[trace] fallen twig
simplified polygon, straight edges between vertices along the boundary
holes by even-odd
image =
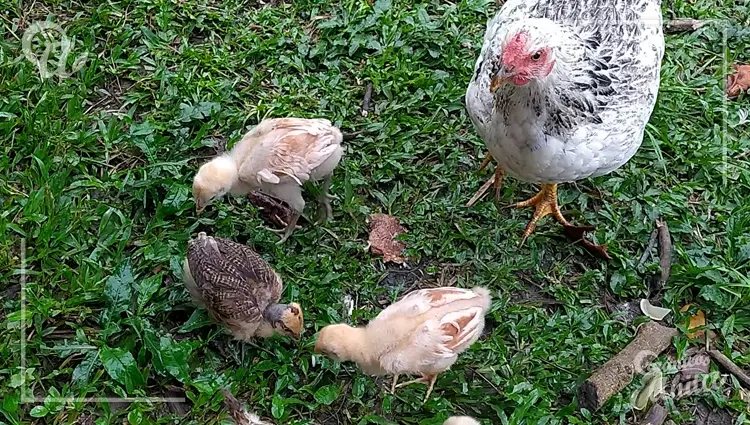
[[[373,84],[369,82],[366,88],[364,97],[362,105],[361,112],[362,116],[366,117],[369,113],[370,104],[372,96],[373,90]]]
[[[659,403],[655,403],[649,410],[644,419],[640,423],[640,425],[662,425],[666,419],[668,413],[666,409]]]
[[[694,31],[704,26],[705,22],[699,20],[687,18],[679,18],[668,21],[665,26],[665,32],[669,34],[684,32]]]
[[[496,177],[494,173],[481,187],[472,197],[465,205],[467,207],[471,207],[486,193],[490,186],[494,183]]]
[[[651,234],[645,250],[639,260],[637,265],[639,266],[645,262],[650,256],[653,248],[656,243],[657,239],[658,232],[658,228],[655,228]]]
[[[351,140],[357,137],[357,136],[374,133],[376,131],[370,130],[368,130],[364,129],[366,130],[361,130],[350,132],[342,132],[343,140],[346,141]]]
[[[612,259],[607,250],[607,244],[597,245],[592,242],[585,237],[587,232],[595,230],[595,227],[591,226],[581,226],[563,225],[565,232],[569,239],[575,242],[580,242],[583,247],[590,253],[595,256],[608,261]]]
[[[670,345],[672,338],[678,334],[677,329],[663,326],[655,322],[649,322],[643,325],[635,339],[614,357],[600,367],[584,382],[579,391],[580,406],[593,411],[597,410],[605,404],[609,398],[623,389],[632,381],[637,370],[645,370],[647,366],[643,361],[651,362]],[[644,358],[644,353],[649,354],[655,358]]]
[[[657,290],[661,290],[665,284],[669,280],[671,269],[673,248],[672,247],[671,236],[666,221],[658,220],[657,223],[659,246],[660,263],[661,271],[661,276],[657,283]]]
[[[21,288],[20,284],[15,284],[0,292],[0,300],[7,300],[5,299],[11,300],[16,299],[18,295],[20,292]]]
[[[708,352],[710,356],[729,372],[737,378],[744,387],[750,389],[750,377],[739,367],[730,359],[723,354],[717,350],[709,350]]]

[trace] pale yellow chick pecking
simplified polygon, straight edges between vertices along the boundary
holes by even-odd
[[[471,417],[467,416],[452,416],[447,419],[442,425],[480,425],[480,423],[475,419]]]
[[[245,195],[256,189],[289,204],[295,214],[287,225],[279,242],[283,244],[293,232],[305,206],[305,201],[302,196],[302,185],[309,180],[323,182],[319,197],[321,221],[333,219],[329,190],[334,170],[338,165],[343,154],[342,132],[325,119],[279,118],[264,120],[244,136],[229,152],[219,156],[201,166],[193,182],[193,194],[198,215],[214,201],[228,193],[238,196]]]
[[[357,328],[343,324],[329,325],[320,330],[314,350],[338,361],[354,361],[366,373],[372,375],[394,375],[391,391],[408,384],[422,382],[428,385],[425,401],[429,398],[438,374],[448,369],[456,362],[458,355],[471,346],[480,336],[484,326],[484,317],[491,305],[490,292],[485,288],[477,287],[470,290],[451,287],[442,287],[414,291],[384,310],[365,327]],[[421,378],[397,385],[399,374],[420,374]]]
[[[196,239],[190,240],[183,266],[184,280],[192,298],[198,305],[206,308],[212,319],[223,324],[239,340],[248,341],[256,337],[266,338],[278,333],[299,339],[303,328],[303,315],[300,305],[296,303],[279,304],[283,284],[281,278],[265,260],[247,246],[221,238],[208,236],[202,231]]]

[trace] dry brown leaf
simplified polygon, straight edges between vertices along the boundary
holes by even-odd
[[[698,310],[696,314],[690,317],[690,322],[688,328],[688,338],[693,339],[704,335],[705,333],[703,330],[692,332],[690,330],[700,327],[705,326],[706,324],[705,316],[702,310]],[[680,309],[680,312],[684,312],[688,310],[693,304],[687,304]]]
[[[399,235],[406,233],[406,229],[402,226],[396,218],[386,214],[375,213],[369,216],[369,226],[370,230],[369,237],[369,246],[372,253],[383,255],[383,261],[402,264],[407,260],[401,255],[406,246],[405,242],[394,239]]]
[[[730,74],[727,78],[727,95],[731,98],[739,96],[742,91],[747,91],[750,86],[750,65],[733,65],[734,74]]]

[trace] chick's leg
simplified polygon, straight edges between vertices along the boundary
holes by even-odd
[[[416,383],[425,383],[428,387],[427,392],[425,397],[425,401],[428,399],[432,391],[437,378],[437,374],[424,374],[422,377],[406,382],[396,385],[393,389],[402,387]]]
[[[295,212],[283,232],[283,234],[277,244],[283,244],[292,234],[296,228],[296,224],[301,214],[295,211]]]
[[[397,387],[398,380],[399,376],[398,374],[395,374],[393,378],[391,389],[391,393],[394,394],[395,394],[395,390]]]
[[[435,375],[429,375],[424,377],[428,380],[428,386],[424,401],[425,402],[428,400],[432,392],[437,378],[437,374],[433,374]]]
[[[304,210],[305,202],[302,196],[302,191],[300,186],[291,184],[286,185],[274,186],[267,189],[270,193],[269,194],[288,203],[293,211],[293,215],[287,224],[287,227],[283,230],[283,234],[280,240],[276,244],[282,244],[290,237],[296,228],[296,225],[299,218]]]
[[[500,200],[500,190],[504,176],[504,171],[499,164],[495,164],[495,170],[493,176],[483,184],[483,185],[471,198],[466,204],[467,208],[472,206],[484,195],[491,185],[495,188],[495,199]],[[480,166],[480,170],[484,169],[492,160],[492,155],[488,152],[486,157]]]
[[[323,223],[329,221],[333,219],[332,207],[331,207],[329,190],[332,180],[332,173],[325,177],[325,179],[322,185],[320,194],[318,198],[319,206],[319,222]]]

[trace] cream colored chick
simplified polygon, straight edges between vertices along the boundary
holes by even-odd
[[[484,317],[491,305],[491,294],[486,288],[477,287],[470,290],[451,287],[442,287],[412,292],[384,310],[365,327],[357,328],[343,324],[329,325],[320,330],[314,350],[338,361],[354,361],[366,373],[372,375],[394,375],[391,391],[408,384],[419,382],[428,384],[425,401],[429,398],[438,374],[450,368],[456,361],[459,354],[471,346],[479,337],[484,326]],[[397,385],[399,374],[420,374],[421,378]]]
[[[480,422],[473,418],[468,416],[452,416],[447,419],[442,425],[480,425]]]
[[[298,303],[278,304],[282,289],[282,279],[264,259],[247,246],[221,238],[208,236],[202,231],[196,239],[190,240],[183,266],[184,280],[193,300],[199,305],[206,308],[212,319],[225,325],[236,339],[247,341],[255,337],[266,338],[278,333],[299,339],[303,328],[303,313]]]
[[[282,234],[281,244],[292,234],[304,209],[305,201],[302,196],[302,184],[309,180],[316,181],[324,180],[318,200],[320,204],[320,220],[332,220],[332,211],[328,194],[333,172],[339,163],[343,153],[341,132],[326,119],[281,118],[264,120],[244,136],[230,151],[201,166],[193,181],[193,194],[198,215],[207,206],[227,193],[237,196],[246,195],[253,190],[258,190],[288,203],[295,213]]]

